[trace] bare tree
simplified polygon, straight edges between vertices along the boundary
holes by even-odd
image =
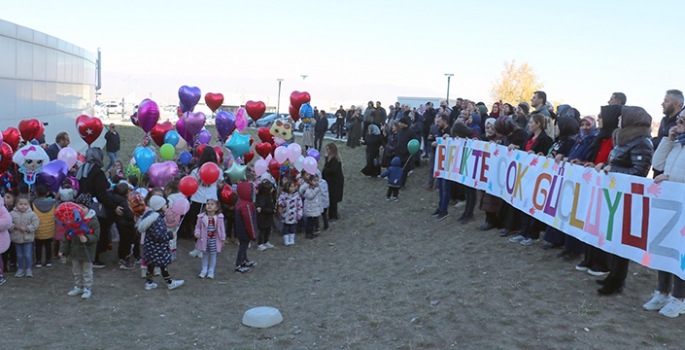
[[[535,91],[542,89],[543,85],[538,80],[537,75],[533,72],[533,68],[525,62],[517,67],[515,59],[510,62],[504,61],[504,69],[499,80],[492,86],[491,95],[495,100],[511,103],[515,105],[520,102],[525,101],[529,101]]]

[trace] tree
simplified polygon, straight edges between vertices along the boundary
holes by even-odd
[[[517,67],[515,59],[510,62],[504,61],[504,69],[499,80],[495,84],[492,88],[491,95],[497,101],[507,102],[515,105],[523,101],[529,102],[534,92],[541,89],[543,86],[538,80],[537,75],[533,72],[533,68],[525,62]]]

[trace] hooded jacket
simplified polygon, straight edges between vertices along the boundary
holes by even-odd
[[[60,251],[64,256],[68,256],[73,261],[88,261],[92,262],[95,256],[97,243],[100,235],[100,225],[94,210],[90,209],[86,215],[85,219],[90,219],[87,226],[91,229],[91,232],[85,235],[87,242],[83,243],[77,238],[67,236],[69,235],[64,235],[60,247]]]
[[[240,182],[237,186],[238,201],[235,206],[235,221],[236,237],[240,240],[256,240],[258,233],[256,219],[256,210],[252,200],[253,185],[248,182]]]
[[[10,230],[11,238],[12,242],[20,244],[33,242],[35,239],[35,232],[39,225],[40,224],[38,216],[29,208],[23,213],[18,210],[16,206],[15,207],[11,214],[13,224]],[[28,228],[28,232],[22,232],[15,228],[17,226],[22,226]]]
[[[163,215],[155,211],[149,210],[143,216],[137,225],[138,232],[145,233],[144,244],[144,252],[145,262],[149,265],[161,267],[168,266],[171,262],[171,254],[169,246],[169,242],[173,237],[172,232],[167,229]]]
[[[388,187],[398,188],[401,187],[401,180],[403,171],[401,165],[402,165],[401,161],[399,157],[394,157],[391,163],[391,166],[387,168],[385,172],[383,172],[380,176],[384,178],[387,177],[388,179]]]
[[[303,211],[305,216],[310,217],[316,217],[320,216],[323,211],[323,207],[321,201],[321,188],[317,186],[318,187],[313,187],[308,183],[301,185],[299,191],[303,198],[304,196],[304,206]]]
[[[203,252],[207,251],[208,229],[209,217],[204,213],[199,214],[194,234],[197,239],[196,241],[195,248]],[[216,235],[215,234],[216,242],[216,251],[220,253],[223,247],[223,243],[226,239],[226,232],[224,224],[224,215],[220,213],[215,215]]]
[[[653,149],[651,138],[651,117],[642,107],[623,106],[621,114],[622,123],[621,128],[614,131],[613,136],[613,148],[609,156],[608,164],[611,165],[610,172],[620,173],[644,177],[648,175],[651,165]]]

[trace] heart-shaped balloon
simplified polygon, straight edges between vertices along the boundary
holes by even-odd
[[[290,105],[289,108],[289,113],[292,120],[296,122],[300,119],[299,112],[299,106],[297,109],[292,105]]]
[[[205,114],[201,112],[184,112],[183,118],[187,132],[194,136],[197,135],[204,125],[206,120]]]
[[[178,168],[175,162],[171,161],[167,161],[162,163],[156,163],[151,165],[148,170],[148,174],[153,185],[157,187],[162,187],[169,181],[176,177],[178,173]]]
[[[43,123],[36,119],[29,120],[22,120],[19,124],[19,130],[21,135],[25,142],[29,143],[29,142],[42,136],[44,129]]]
[[[138,147],[134,152],[134,158],[138,167],[142,173],[146,173],[153,164],[155,160],[155,155],[153,151],[148,148],[142,147]]]
[[[86,142],[89,147],[102,133],[103,127],[101,120],[97,118],[92,118],[85,115],[80,115],[76,120],[76,126],[79,133],[82,139]]]
[[[3,142],[0,146],[0,172],[4,172],[4,171],[8,170],[13,161],[12,157],[13,157],[14,152],[12,148],[7,142]]]
[[[13,127],[9,127],[4,131],[2,132],[3,140],[6,143],[10,146],[13,151],[17,149],[20,142],[20,133],[18,129]]]
[[[294,109],[299,111],[299,107],[303,104],[307,103],[311,101],[311,97],[309,93],[305,91],[302,92],[298,91],[293,91],[290,96],[290,102],[293,107],[294,107],[296,108]]]
[[[167,132],[173,130],[174,126],[171,122],[168,121],[163,123],[158,124],[153,127],[150,132],[150,135],[154,142],[160,147],[165,143],[165,137]]]
[[[46,185],[51,192],[57,193],[66,177],[68,171],[68,167],[67,163],[62,160],[55,159],[42,167],[42,171],[38,174],[37,178],[37,182]]]
[[[138,119],[137,114],[135,115],[131,115],[130,117],[132,124],[137,125],[135,126],[140,126],[139,120]]]
[[[259,139],[263,142],[267,142],[271,144],[275,143],[274,142],[273,137],[270,132],[270,128],[267,127],[263,127],[258,130],[258,135]]]
[[[217,93],[215,94],[210,92],[205,95],[205,100],[206,104],[210,109],[213,113],[214,112],[219,108],[220,108],[223,103],[224,99],[224,97],[221,93]]]
[[[217,155],[218,159],[218,163],[221,163],[223,160],[224,155],[224,151],[223,151],[222,147],[215,145],[216,146],[211,146],[214,148],[215,152]]]
[[[216,114],[215,122],[216,128],[218,132],[221,139],[225,140],[235,129],[236,118],[234,114],[230,112],[220,111]]]
[[[149,99],[145,99],[139,104],[138,113],[138,119],[140,127],[144,130],[145,134],[149,132],[156,126],[160,116],[159,108],[157,104],[153,101]]]
[[[270,143],[266,142],[262,142],[255,145],[255,149],[256,153],[260,155],[262,158],[266,158],[269,154],[271,154],[272,149],[272,145]]]
[[[235,125],[237,130],[241,132],[243,132],[247,127],[247,114],[245,109],[243,108],[239,108],[236,112],[236,121]]]
[[[264,114],[266,109],[266,105],[261,101],[253,101],[251,100],[246,102],[245,107],[247,113],[252,120],[256,121],[261,118]]]
[[[243,155],[244,163],[245,164],[249,164],[253,159],[255,154],[253,150],[250,150],[250,151],[246,153]]]
[[[228,185],[224,185],[224,186],[221,191],[221,201],[225,204],[232,206],[234,205],[235,195],[233,191],[232,192],[232,187]]]
[[[201,97],[201,90],[197,87],[190,87],[185,85],[180,87],[178,93],[180,101],[180,106],[183,112],[193,111],[194,108],[199,101]]]
[[[280,165],[278,161],[274,158],[269,161],[268,168],[270,173],[275,179],[279,179],[280,177]]]
[[[194,142],[194,135],[193,135],[188,132],[183,119],[179,119],[176,124],[176,129],[178,133],[186,142],[192,146]]]

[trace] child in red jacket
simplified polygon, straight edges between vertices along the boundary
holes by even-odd
[[[249,272],[251,267],[256,266],[256,262],[247,260],[247,251],[250,240],[256,240],[258,233],[256,222],[256,210],[252,200],[253,185],[248,182],[240,182],[237,186],[238,201],[235,206],[235,232],[236,236],[239,240],[239,246],[235,268],[235,272],[245,273]]]

